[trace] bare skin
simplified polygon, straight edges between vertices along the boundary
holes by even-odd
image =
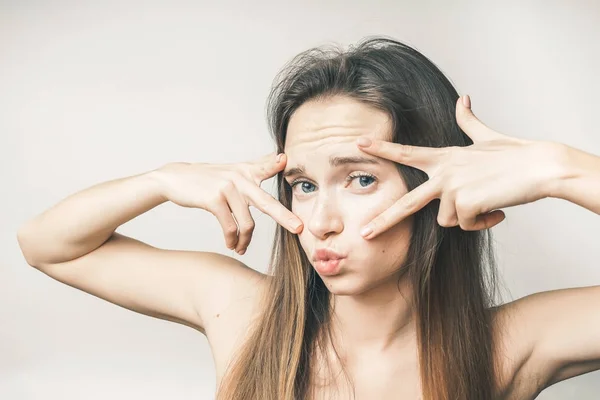
[[[303,221],[304,229],[298,234],[303,248],[309,257],[318,248],[328,247],[346,256],[339,272],[331,276],[323,275],[313,259],[313,265],[331,292],[334,305],[334,337],[343,362],[353,381],[357,398],[419,398],[420,391],[414,318],[409,311],[411,289],[405,282],[400,293],[396,286],[398,267],[402,264],[410,239],[410,216],[366,242],[360,234],[361,228],[408,192],[393,162],[380,158],[378,163],[331,165],[330,157],[366,156],[356,148],[356,139],[360,136],[376,140],[389,140],[390,122],[385,113],[347,98],[335,97],[321,101],[308,101],[297,110],[289,121],[285,152],[288,158],[284,174],[288,183],[293,185],[292,211]],[[592,347],[587,360],[577,364],[561,364],[551,356],[557,345],[550,339],[544,338],[540,332],[546,331],[541,314],[552,320],[550,308],[542,302],[555,299],[554,303],[564,310],[585,303],[585,296],[598,296],[598,286],[550,292],[525,297],[492,310],[499,346],[496,353],[501,365],[497,374],[501,389],[499,399],[534,399],[545,387],[572,376],[600,368],[597,346]],[[344,379],[340,379],[331,385],[317,386],[316,399],[328,397],[337,386],[341,398],[349,398]],[[503,213],[495,213],[488,219],[498,222],[504,217]],[[591,326],[598,330],[598,317],[596,313]],[[327,381],[331,376],[320,376],[314,382]],[[540,326],[532,325],[532,320],[540,322]],[[374,179],[360,175],[365,173]],[[580,199],[578,204],[587,203]]]
[[[361,163],[331,166],[329,160],[333,156],[364,156],[355,144],[356,137],[365,136],[386,140],[390,133],[390,121],[386,114],[349,99],[339,97],[324,101],[304,103],[294,114],[289,122],[285,153],[287,157],[286,179],[293,187],[292,211],[303,221],[304,229],[298,234],[304,250],[309,257],[318,248],[328,247],[346,256],[340,272],[333,276],[321,276],[332,294],[332,300],[335,304],[334,322],[334,337],[344,366],[353,381],[357,399],[417,399],[421,391],[419,379],[416,336],[413,316],[409,310],[410,287],[404,282],[400,293],[396,286],[398,269],[404,259],[410,239],[410,217],[368,242],[360,236],[359,229],[396,200],[408,192],[393,162],[380,159],[378,164]],[[507,388],[521,378],[515,376],[518,369],[521,377],[528,372],[522,369],[528,350],[523,344],[503,343],[509,346],[509,360],[503,370],[501,380]],[[328,398],[337,390],[340,399],[350,398],[349,387],[342,374],[332,384],[330,375],[313,377],[316,390],[315,399]],[[239,337],[233,335],[226,338],[219,336],[219,343],[213,343],[219,378],[233,344]],[[228,319],[237,329],[219,329],[219,331],[245,332],[248,325],[237,318],[242,314],[251,319],[248,303],[242,302],[243,310],[238,310]],[[520,400],[539,391],[539,386],[530,383],[512,390]],[[341,371],[331,352],[330,360],[334,362],[334,375]],[[376,180],[351,176],[363,173],[371,174]],[[323,366],[323,360],[316,360],[314,372]],[[287,172],[300,166],[305,171],[291,174]],[[230,307],[226,313],[234,313]]]
[[[364,155],[354,145],[355,137],[369,135],[374,139],[385,138],[390,126],[384,113],[338,97],[326,103],[305,103],[290,120],[286,153],[279,162],[272,155],[255,162],[223,165],[173,163],[153,172],[103,183],[74,194],[24,225],[16,235],[27,263],[55,280],[136,312],[182,324],[206,334],[213,354],[218,384],[233,354],[260,313],[260,303],[268,277],[234,258],[212,252],[163,250],[115,232],[120,225],[168,200],[183,207],[201,208],[214,214],[222,225],[227,246],[242,254],[249,244],[254,226],[248,207],[254,205],[297,236],[310,259],[317,248],[329,247],[347,256],[338,274],[323,277],[335,303],[335,337],[345,366],[351,376],[358,399],[393,398],[419,399],[420,395],[413,316],[409,312],[410,287],[403,285],[402,296],[394,286],[410,237],[408,218],[366,241],[359,233],[361,227],[407,191],[391,160],[376,164],[329,166],[330,156]],[[500,399],[530,399],[554,383],[600,369],[600,316],[596,308],[600,297],[600,285],[543,292],[527,296],[492,310],[500,346],[496,350],[501,366],[497,374],[501,388]],[[599,157],[569,149],[563,161],[569,180],[552,185],[554,195],[600,213]],[[288,184],[301,177],[304,182],[295,186],[291,212],[257,186],[285,168],[286,173],[302,164],[306,167],[303,176],[287,175]],[[337,387],[341,398],[348,397],[344,380],[317,388],[315,399],[329,394]],[[358,172],[375,175],[378,179],[357,178],[345,179]],[[317,372],[321,364],[317,358],[313,369]]]
[[[383,399],[420,399],[421,391],[418,367],[416,338],[414,329],[406,330],[404,340],[401,344],[383,351],[354,353],[349,363],[348,357],[341,356],[347,370],[353,380],[357,400],[374,398]],[[498,376],[503,392],[500,399],[512,400],[533,399],[543,388],[543,383],[546,379],[544,373],[545,369],[536,360],[531,358],[530,339],[527,335],[526,320],[527,316],[517,310],[518,300],[499,307],[494,313],[497,328],[501,338],[498,353],[502,361]],[[249,328],[259,315],[261,291],[265,288],[266,276],[254,271],[255,278],[248,279],[244,270],[244,278],[248,283],[246,290],[235,300],[220,309],[209,322],[210,328],[206,331],[215,364],[218,385],[228,364],[231,360],[232,354],[245,339]],[[314,400],[329,399],[336,392],[340,400],[349,398],[349,386],[341,373],[332,385],[332,376],[319,376],[319,380],[313,381],[316,387]],[[329,359],[334,361],[332,374],[341,372],[331,351]],[[314,372],[324,367],[323,360],[318,359],[313,367]]]

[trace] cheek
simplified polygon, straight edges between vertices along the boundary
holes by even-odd
[[[409,217],[386,231],[381,233],[375,238],[363,241],[363,246],[365,250],[365,254],[368,254],[367,259],[378,260],[378,263],[387,265],[391,268],[398,265],[403,262],[408,251],[412,233],[412,218]]]
[[[412,229],[413,221],[413,216],[410,216],[394,225],[387,230],[381,233],[376,237],[369,241],[376,241],[392,246],[396,244],[402,244],[406,243],[410,241]]]
[[[381,195],[383,196],[375,196],[366,200],[363,204],[356,205],[352,208],[351,213],[347,214],[352,220],[362,227],[370,222],[384,212],[395,203],[397,202],[400,196]]]
[[[306,225],[309,219],[310,211],[309,213],[308,207],[300,203],[300,205],[298,202],[292,201],[291,206],[291,212],[295,215]]]

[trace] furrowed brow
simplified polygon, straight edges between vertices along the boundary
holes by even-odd
[[[381,164],[379,160],[375,158],[366,157],[362,156],[341,156],[335,157],[333,156],[329,158],[329,163],[332,168],[336,168],[342,166],[352,164],[372,164],[379,165]],[[291,168],[288,171],[284,172],[283,177],[285,178],[290,176],[301,175],[305,174],[306,169],[304,165],[298,165],[297,167]]]

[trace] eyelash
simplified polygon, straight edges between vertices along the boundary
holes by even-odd
[[[364,177],[372,178],[373,179],[373,183],[377,182],[377,178],[373,175],[368,173],[353,173],[348,176],[345,180],[346,183],[350,182],[353,180],[357,178]],[[298,179],[293,181],[290,185],[292,189],[297,185],[304,182],[311,183],[305,180]],[[366,188],[372,185],[368,185]]]

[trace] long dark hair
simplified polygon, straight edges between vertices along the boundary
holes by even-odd
[[[497,363],[491,310],[497,295],[497,272],[490,231],[464,231],[458,227],[442,227],[437,222],[440,199],[436,199],[414,215],[411,241],[401,277],[407,277],[414,288],[413,303],[416,319],[421,386],[425,400],[491,399],[497,396]],[[289,120],[296,109],[309,100],[339,95],[348,97],[383,111],[392,118],[392,142],[427,147],[467,146],[473,142],[456,124],[455,107],[459,95],[447,78],[428,58],[410,46],[387,37],[369,37],[345,51],[338,46],[324,46],[303,52],[290,61],[276,78],[268,103],[268,117],[278,152],[283,152]],[[221,385],[218,399],[223,400],[280,400],[305,399],[310,396],[311,364],[316,352],[324,349],[320,337],[329,330],[331,313],[328,290],[311,265],[296,236],[278,225],[269,270],[269,284],[262,314]],[[423,171],[403,165],[397,165],[409,191],[429,179]],[[279,201],[291,210],[291,189],[279,172],[277,179]]]

